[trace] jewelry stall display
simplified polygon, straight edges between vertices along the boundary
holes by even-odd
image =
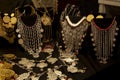
[[[35,13],[32,15],[25,15],[26,12],[18,18],[18,20],[16,32],[18,33],[18,39],[19,37],[18,42],[30,55],[31,55],[36,58],[40,57],[39,56],[40,51],[41,53],[43,42],[42,44],[42,39],[43,35],[42,34],[44,31],[41,24],[41,20],[40,16],[36,13]],[[35,19],[35,23],[34,21],[33,25],[29,26],[31,25],[28,26],[28,25],[24,23],[24,20],[27,19],[25,20],[33,21],[31,20]],[[22,18],[26,18],[25,19],[22,19]],[[29,22],[25,22],[27,23]]]
[[[16,39],[15,32],[15,27],[17,22],[17,18],[16,18],[14,13],[9,14],[7,13],[3,13],[3,18],[1,13],[0,18],[0,36],[4,38],[10,43],[12,43],[10,44],[14,43],[15,37]]]
[[[113,47],[115,47],[116,35],[117,37],[119,28],[117,27],[117,23],[115,19],[115,18],[111,20],[113,21],[110,21],[111,19],[93,19],[91,23],[91,34],[90,34],[92,37],[92,39],[91,39],[93,42],[94,49],[96,52],[97,59],[101,62],[100,63],[106,64],[108,59],[112,56]],[[107,22],[111,22],[109,26]]]

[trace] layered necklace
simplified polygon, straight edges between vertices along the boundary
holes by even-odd
[[[95,20],[92,20],[91,25],[91,33],[92,39],[91,40],[93,41],[93,45],[95,48],[94,49],[96,52],[97,59],[100,60],[100,63],[106,64],[109,57],[112,56],[113,47],[115,47],[115,43],[116,39],[115,36],[119,33],[117,33],[119,29],[117,26],[117,22],[115,21],[115,17],[112,21],[112,22],[108,27],[104,28],[102,28],[97,25],[96,24],[94,21]]]
[[[64,42],[66,50],[67,53],[76,52],[78,52],[78,50],[80,47],[83,41],[84,36],[85,37],[88,26],[86,19],[86,17],[83,17],[76,23],[71,22],[70,18],[68,17],[70,16],[66,16],[64,21],[61,21],[61,25],[62,29],[61,34],[62,32],[62,39]]]
[[[42,40],[43,34],[42,36],[43,29],[41,24],[41,20],[39,15],[35,14],[37,15],[36,21],[33,26],[29,26],[25,25],[21,18],[22,17],[18,18],[18,22],[16,31],[18,34],[18,39],[19,37],[18,42],[26,51],[28,51],[29,54],[34,55],[32,56],[36,58],[39,57],[39,53],[41,52],[41,48],[43,43],[42,44]]]

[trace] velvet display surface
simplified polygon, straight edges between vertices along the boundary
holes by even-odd
[[[61,71],[63,71],[61,72],[74,80],[85,80],[89,78],[91,76],[95,74],[95,71],[90,64],[83,55],[79,55],[80,59],[78,62],[78,65],[77,65],[79,68],[86,67],[86,72],[84,73],[72,73],[68,72],[66,66],[62,66],[62,67],[58,69]],[[23,50],[20,46],[17,45],[11,46],[5,48],[1,48],[0,51],[1,51],[1,55],[3,54],[12,53],[16,55],[18,57],[15,59],[10,61],[13,63],[17,63],[18,65],[18,63],[22,58],[26,58],[30,60],[34,60],[37,61],[46,59],[46,55],[47,56],[49,55],[46,53],[41,53],[39,58],[33,59],[33,57],[29,55],[28,54],[28,53]],[[57,57],[59,57],[59,53],[57,48],[56,46],[53,53],[53,57],[57,58],[59,60],[54,64],[49,64],[48,62],[48,67],[44,68],[45,72],[48,68],[53,68],[54,66],[58,66],[63,65],[62,61]],[[14,71],[19,75],[23,73],[29,72],[28,71],[24,69],[17,65],[14,65],[13,68]],[[38,74],[41,73],[42,73],[39,68],[35,66],[35,67],[32,68],[32,71]],[[39,80],[47,80],[47,74],[45,73],[44,75],[39,78]]]

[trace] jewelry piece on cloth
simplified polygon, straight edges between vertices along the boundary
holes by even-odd
[[[57,63],[57,60],[59,59],[55,58],[52,57],[47,60],[47,61],[52,64],[54,64],[56,61]]]
[[[21,61],[17,62],[20,64],[24,65],[24,66],[28,68],[26,69],[30,69],[35,66],[34,60],[29,60],[25,58],[22,58]]]
[[[38,67],[42,70],[44,68],[48,66],[48,64],[43,62],[41,62],[37,64],[37,68]]]
[[[19,76],[17,79],[18,80],[23,80],[28,79],[28,78],[30,75],[29,71],[28,73],[24,73],[20,75]]]
[[[48,74],[47,79],[48,80],[57,80],[58,77],[57,74],[55,74],[53,70],[50,68],[48,68],[47,76]]]
[[[18,18],[18,24],[16,25],[18,25],[16,30],[19,36],[17,37],[19,37],[18,42],[27,52],[35,58],[38,58],[39,56],[40,51],[41,53],[42,45],[43,45],[42,40],[43,35],[42,34],[44,30],[43,29],[41,23],[40,16],[36,14],[37,18],[36,17],[36,21],[33,26],[26,26],[23,22],[21,18],[22,17]]]
[[[66,16],[64,21],[61,21],[61,25],[62,29],[61,34],[62,32],[62,39],[64,42],[65,46],[63,46],[67,49],[65,49],[66,53],[73,53],[73,52],[77,53],[79,48],[80,48],[83,41],[84,36],[85,37],[88,26],[88,24],[86,20],[86,17],[81,18],[77,23],[70,22],[72,21],[69,19],[69,16]]]
[[[94,20],[91,22],[91,34],[90,34],[92,37],[91,41],[92,40],[93,41],[93,45],[95,48],[94,49],[96,52],[97,59],[101,62],[100,63],[106,64],[108,59],[109,59],[110,56],[112,56],[113,47],[115,47],[115,44],[116,38],[114,37],[118,35],[114,35],[118,33],[119,28],[117,26],[117,22],[115,20],[115,18],[114,18],[111,24],[109,24],[111,25],[105,28],[105,29],[100,27],[96,24]]]
[[[15,74],[15,72],[13,70],[9,69],[0,69],[0,78],[3,78],[1,80],[3,79],[4,80],[8,79],[9,80],[13,79],[12,78]]]
[[[13,54],[3,54],[3,57],[6,59],[12,60],[16,58],[17,57]]]
[[[12,69],[13,67],[13,65],[5,61],[0,61],[0,69]]]

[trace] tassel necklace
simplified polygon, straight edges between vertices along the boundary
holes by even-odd
[[[87,31],[88,25],[86,19],[86,17],[84,17],[76,23],[71,22],[70,18],[68,17],[70,16],[66,16],[64,21],[61,21],[61,25],[62,29],[61,34],[62,32],[62,39],[64,42],[66,50],[67,53],[76,52],[78,53],[78,49],[79,49],[83,41],[84,36],[85,38],[86,33],[85,32]]]
[[[36,21],[33,26],[26,26],[23,22],[21,18],[22,17],[18,18],[18,22],[16,31],[18,34],[18,39],[19,37],[18,42],[26,51],[28,51],[29,54],[33,55],[34,58],[38,58],[39,56],[40,51],[41,53],[41,46],[43,45],[42,40],[42,36],[43,38],[42,32],[44,31],[41,24],[41,20],[38,14],[36,20]]]
[[[95,48],[94,49],[96,52],[97,59],[100,60],[100,63],[106,64],[109,57],[112,56],[113,47],[115,47],[115,42],[116,40],[115,35],[116,37],[118,33],[117,33],[119,29],[117,26],[117,22],[115,21],[115,17],[112,21],[112,22],[109,26],[105,28],[101,28],[97,25],[96,24],[94,20],[92,20],[91,25],[91,34],[90,34],[92,37],[91,41],[92,40],[93,41],[93,45]]]

